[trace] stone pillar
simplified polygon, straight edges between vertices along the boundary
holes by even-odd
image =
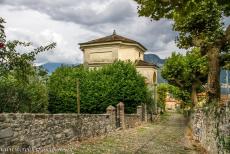
[[[106,114],[109,114],[110,116],[110,120],[112,128],[113,129],[117,128],[116,127],[116,114],[115,110],[116,112],[115,106],[114,108],[111,104],[110,106],[108,106],[106,110]]]
[[[142,113],[143,109],[141,105],[139,106],[137,106],[137,115],[139,115],[140,120],[143,121],[143,111]]]
[[[148,118],[147,117],[147,106],[145,102],[144,107],[144,122],[147,122]]]
[[[117,118],[119,126],[120,127],[123,129],[125,129],[125,117],[124,108],[124,104],[125,103],[121,102],[117,104]]]

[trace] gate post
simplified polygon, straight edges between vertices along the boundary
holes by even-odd
[[[117,118],[119,127],[122,127],[120,128],[125,129],[125,118],[124,107],[124,103],[123,102],[119,102],[117,105]]]
[[[115,109],[116,111],[115,107],[114,107],[111,105],[109,105],[106,110],[106,113],[110,115],[110,121],[112,128],[112,129],[116,129],[116,114]]]
[[[145,102],[144,107],[144,122],[147,122],[148,118],[147,116],[148,116],[147,110],[147,106]]]
[[[139,115],[140,121],[143,121],[143,110],[141,105],[139,106],[137,106],[137,115]]]

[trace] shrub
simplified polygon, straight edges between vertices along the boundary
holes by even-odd
[[[71,66],[62,66],[55,71],[51,76],[49,82],[49,111],[53,113],[68,112],[76,112],[77,110],[76,106],[77,102],[76,95],[76,79],[79,78],[80,82],[80,88],[81,110],[82,113],[104,113],[106,109],[109,105],[116,105],[120,101],[125,102],[125,109],[127,113],[131,113],[136,111],[136,106],[140,104],[141,102],[145,102],[147,97],[147,88],[145,84],[144,79],[136,70],[134,65],[130,62],[117,61],[115,63],[107,65],[97,70],[93,70],[89,71],[82,66],[77,67]]]

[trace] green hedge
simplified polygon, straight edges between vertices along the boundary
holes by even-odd
[[[145,84],[144,79],[136,70],[135,66],[130,62],[126,62],[118,61],[112,64],[107,65],[97,70],[88,70],[81,66],[62,66],[52,73],[49,80],[49,106],[48,108],[51,113],[56,113],[77,112],[76,83],[77,77],[80,81],[80,91],[81,113],[105,113],[106,108],[110,105],[116,105],[120,101],[125,102],[125,109],[127,113],[131,113],[136,111],[136,106],[143,102],[147,101],[147,88]]]

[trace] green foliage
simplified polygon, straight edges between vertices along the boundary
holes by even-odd
[[[48,108],[51,113],[59,113],[76,112],[77,110],[77,101],[76,97],[77,93],[77,88],[76,90],[77,85],[76,80],[77,82],[77,78],[79,78],[81,84],[80,85],[81,93],[83,93],[83,87],[82,83],[87,82],[86,75],[89,72],[82,67],[68,66],[62,65],[62,66],[56,69],[52,74],[49,79],[48,85],[49,91],[49,106]]]
[[[134,0],[139,4],[138,9],[138,13],[142,16],[150,17],[151,18],[155,20],[158,20],[162,18],[173,19],[175,13],[180,13],[182,14],[188,12],[193,12],[194,7],[200,7],[195,5],[198,3],[205,2],[208,2],[208,0],[202,0],[204,1],[196,0],[185,0],[187,1],[181,0],[173,0],[175,1],[167,0],[144,0],[146,1],[140,0]],[[230,2],[227,0],[214,0],[216,1],[211,0],[211,2],[215,2],[220,8],[225,16],[229,16],[230,14]]]
[[[228,53],[224,54],[221,55],[221,65],[222,65],[224,69],[229,70],[230,70],[230,53],[228,50]]]
[[[166,18],[174,21],[173,24],[173,30],[178,31],[177,46],[181,48],[190,49],[195,47],[200,48],[202,55],[207,55],[208,63],[208,79],[209,77],[207,90],[208,96],[208,101],[214,100],[219,100],[220,94],[220,85],[219,80],[220,68],[220,64],[227,69],[229,68],[230,35],[230,24],[226,30],[223,25],[223,21],[224,17],[228,17],[230,14],[230,0],[173,0],[175,1],[167,0],[135,0],[138,4],[138,12],[140,16],[145,16],[155,20]]]
[[[193,83],[197,82],[201,84],[206,82],[207,74],[208,70],[206,57],[201,56],[200,51],[196,48],[193,49],[193,50],[189,52],[184,56],[182,54],[178,53],[172,53],[171,57],[168,58],[165,63],[162,69],[162,75],[164,79],[168,80],[169,83],[176,86],[183,88],[181,89],[185,89],[190,90]]]
[[[119,61],[112,64],[107,65],[97,70],[91,70],[89,71],[82,67],[71,67],[63,66],[57,69],[51,76],[49,82],[49,108],[50,112],[54,113],[67,112],[76,112],[77,101],[76,98],[76,78],[80,78],[80,87],[81,109],[81,113],[104,113],[109,105],[116,105],[120,101],[125,102],[125,108],[127,113],[130,113],[136,111],[136,106],[143,102],[148,101],[147,92],[147,88],[144,82],[144,78],[139,74],[137,72],[133,64],[129,62],[127,63]]]
[[[191,84],[184,80],[184,75],[183,77],[184,72],[186,69],[186,64],[183,55],[178,53],[178,54],[174,52],[175,53],[172,53],[171,57],[168,58],[165,63],[162,69],[161,74],[164,79],[168,80],[169,83],[177,86],[184,87],[186,86],[187,87],[191,85]],[[190,84],[190,85],[186,85],[189,84]]]
[[[26,84],[24,82],[17,78],[17,72],[13,71],[11,71],[11,72],[4,76],[0,77],[0,98],[1,96],[0,105],[0,112],[46,112],[47,110],[48,102],[48,98],[46,84],[43,78],[41,77],[37,77],[38,75],[36,71],[34,75],[30,75],[30,76]]]
[[[2,76],[6,75],[12,70],[17,72],[17,77],[24,82],[27,82],[28,79],[30,74],[33,74],[34,69],[32,65],[32,63],[35,59],[35,57],[37,54],[42,52],[47,51],[55,47],[56,43],[52,43],[46,46],[45,47],[41,46],[32,50],[28,48],[33,44],[29,42],[23,42],[16,40],[10,41],[6,41],[6,37],[5,35],[3,23],[5,23],[5,22],[0,16],[0,44],[1,42],[0,49],[0,67],[1,73],[0,71],[0,76]],[[25,50],[23,54],[21,54],[17,51],[18,47],[20,47]]]
[[[143,104],[144,102],[147,106],[147,112],[151,114],[153,114],[155,110],[155,106],[154,93],[154,89],[151,88],[153,87],[148,87],[147,90],[147,92],[145,100],[143,100]]]
[[[215,41],[223,36],[222,17],[221,19],[222,12],[221,8],[216,1],[217,0],[205,0],[203,1],[191,1],[187,3],[185,7],[180,11],[182,12],[175,12],[173,18],[175,22],[174,26],[174,30],[178,31],[180,32],[178,40],[178,46],[183,48],[187,48],[195,46],[199,47],[201,46],[214,43]]]
[[[173,53],[171,57],[166,60],[166,62],[163,67],[161,73],[163,77],[167,80],[168,80],[169,84],[173,85],[178,87],[186,92],[192,92],[196,93],[197,89],[198,91],[202,85],[206,83],[207,75],[208,72],[207,61],[206,57],[201,56],[200,50],[197,48],[193,48],[192,51],[186,52],[188,53],[184,56],[181,54]],[[198,102],[194,102],[194,104],[196,103]],[[195,101],[194,98],[193,101]]]
[[[208,68],[208,64],[206,56],[202,56],[200,51],[199,48],[194,48],[190,51],[188,51],[185,57],[186,71],[184,72],[185,74],[185,78],[188,80],[195,81],[200,80],[201,82],[206,80],[205,79],[207,78]]]
[[[230,135],[229,135],[225,137],[222,137],[220,140],[220,144],[222,144],[224,148],[225,150],[226,148],[226,152],[230,152]]]
[[[161,84],[159,84],[157,88],[157,94],[158,102],[157,100],[158,104],[158,108],[159,107],[163,109],[163,111],[165,111],[166,99],[168,91],[168,85],[163,83]]]
[[[3,24],[6,22],[0,17],[0,99],[0,112],[45,112],[47,108],[48,102],[48,98],[46,84],[46,78],[47,72],[41,68],[37,68],[31,63],[35,60],[35,56],[39,53],[52,49],[55,45],[55,43],[51,43],[51,44],[44,47],[43,46],[36,48],[31,51],[28,47],[31,46],[31,43],[22,42],[17,40],[12,41],[8,41],[7,42]],[[18,46],[25,50],[23,54],[17,52]]]
[[[191,95],[188,91],[184,90],[181,89],[181,88],[168,84],[168,92],[176,99],[181,100],[183,104],[182,103],[182,107],[185,106],[191,106],[192,102],[191,101]]]
[[[229,16],[230,14],[229,7],[230,9],[230,2],[226,0],[222,1],[223,0],[185,0],[187,1],[179,0],[175,1],[163,0],[156,1],[150,0],[134,0],[139,4],[138,9],[138,13],[142,16],[150,17],[155,20],[160,20],[158,19],[165,18],[170,19],[174,21],[173,26],[173,30],[174,30],[179,32],[178,42],[178,46],[185,48],[196,46],[200,46],[204,44],[214,43],[217,39],[223,37],[223,31],[222,16]]]
[[[181,101],[182,105],[181,103],[181,108],[184,108],[188,106],[191,106],[192,102],[191,101],[191,94],[185,90],[181,90],[181,89],[177,87],[166,83],[162,83],[161,85],[160,83],[157,89],[158,99],[158,106],[164,110],[165,110],[165,105],[167,94],[172,97],[176,99]]]

